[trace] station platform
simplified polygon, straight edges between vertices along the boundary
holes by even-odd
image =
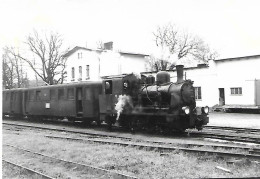
[[[240,113],[235,113],[217,112],[212,112],[210,113],[209,114],[209,121],[208,125],[218,126],[235,127],[236,127],[255,128],[260,129],[260,114],[256,114]]]

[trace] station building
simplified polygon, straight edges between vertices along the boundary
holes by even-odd
[[[77,46],[64,55],[65,58],[67,58],[67,66],[66,64],[67,77],[65,83],[77,82],[86,81],[93,81],[100,80],[102,76],[117,75],[126,73],[135,73],[139,74],[146,70],[146,65],[149,55],[137,53],[128,52],[124,51],[116,51],[112,49],[111,42],[109,47],[101,50],[99,49],[93,49],[82,47]]]
[[[196,104],[199,106],[219,107],[224,108],[241,108],[260,109],[260,55],[253,55],[240,57],[209,60],[208,64],[199,64],[195,67],[184,67],[184,78],[194,81]],[[149,55],[137,53],[118,51],[113,50],[112,43],[108,43],[108,47],[104,49],[93,49],[77,46],[64,55],[67,59],[67,65],[66,69],[67,73],[67,77],[65,83],[79,82],[84,81],[92,81],[101,80],[101,77],[105,76],[132,73],[141,74],[146,76],[151,75],[156,76],[156,72],[147,72],[146,64],[149,59]],[[174,82],[177,80],[177,75],[175,70],[169,72],[171,76],[171,81]]]
[[[195,67],[184,67],[184,78],[194,81],[196,104],[199,106],[203,106],[207,105],[210,107],[220,107],[223,109],[241,108],[252,109],[260,109],[260,55],[254,55],[252,56],[248,56],[233,58],[218,59],[214,60],[210,60],[208,64],[200,64]],[[170,71],[171,77],[171,81],[175,82],[177,75],[175,70]],[[155,75],[155,73],[149,72],[142,72],[143,75]]]

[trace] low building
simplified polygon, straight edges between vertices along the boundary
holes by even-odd
[[[126,73],[138,73],[142,72],[146,70],[146,62],[149,56],[150,55],[120,51],[114,51],[109,45],[109,49],[99,50],[91,49],[77,46],[64,55],[65,58],[67,58],[67,67],[66,65],[67,77],[65,83],[85,81],[91,80],[90,81],[100,80],[102,76],[115,75]]]
[[[186,79],[190,79],[194,82],[196,102],[198,106],[203,106],[207,105],[211,107],[216,106],[223,106],[227,108],[260,108],[260,73],[259,69],[260,65],[260,55],[255,55],[253,56],[248,56],[233,58],[218,59],[209,61],[208,65],[204,64],[199,65],[196,67],[184,68],[184,75]],[[176,81],[176,70],[170,72],[171,76],[171,81]],[[145,72],[144,75],[154,74],[156,73],[151,73]]]

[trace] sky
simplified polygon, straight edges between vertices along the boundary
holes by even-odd
[[[71,48],[78,46],[91,48],[95,48],[98,41],[108,42],[113,41],[115,49],[133,52],[151,54],[155,48],[154,33],[158,27],[171,23],[182,29],[200,37],[214,50],[219,54],[219,58],[223,58],[245,56],[260,54],[260,1],[256,0],[0,0],[0,20],[1,24],[0,33],[0,47],[8,45],[15,46],[21,48],[26,37],[35,29],[38,31],[52,31],[60,33],[64,40],[64,45]]]

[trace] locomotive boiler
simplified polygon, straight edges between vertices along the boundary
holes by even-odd
[[[183,66],[176,66],[177,76],[177,82],[170,82],[170,77],[169,73],[164,71],[157,73],[156,79],[152,76],[145,77],[142,80],[133,74],[110,77],[106,77],[103,81],[103,92],[100,96],[100,110],[101,119],[110,125],[115,124],[133,129],[139,128],[146,129],[172,130],[183,131],[189,128],[196,128],[199,130],[208,123],[208,115],[209,109],[207,106],[203,107],[196,107],[195,94],[192,80],[183,80]]]

